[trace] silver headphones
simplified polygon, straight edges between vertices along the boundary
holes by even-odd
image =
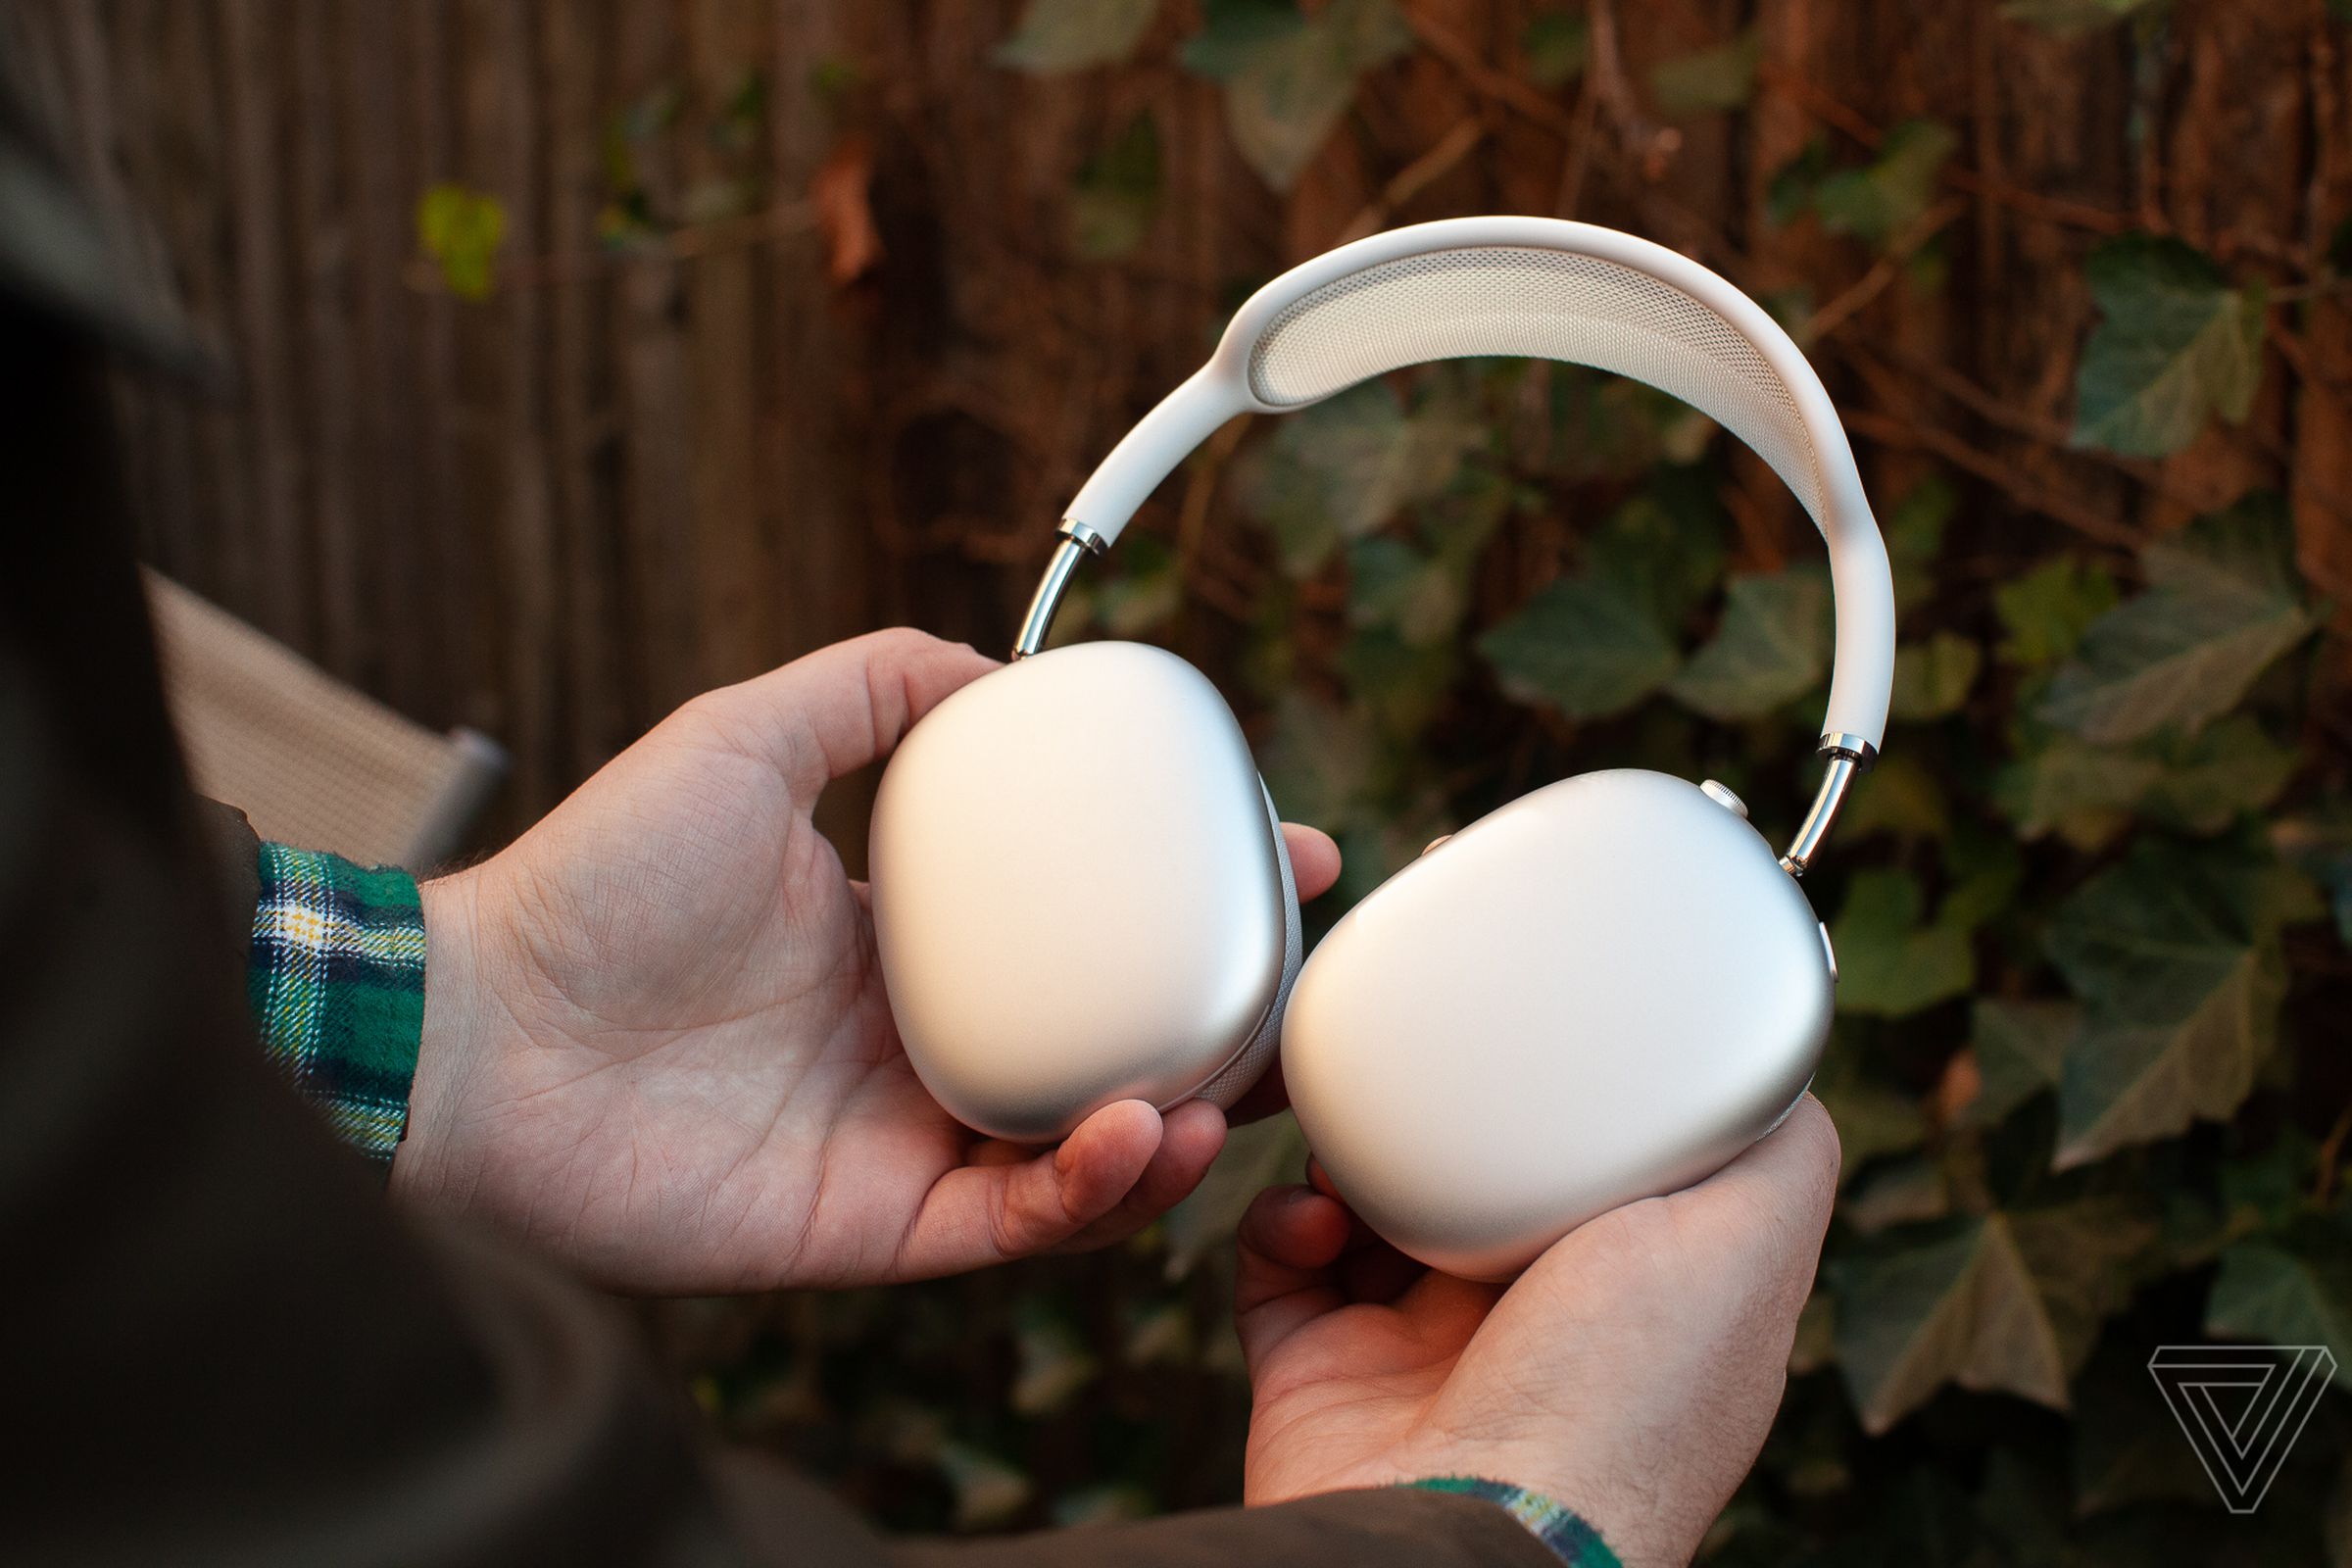
[[[1314,1152],[1351,1207],[1402,1251],[1467,1278],[1506,1278],[1587,1217],[1703,1178],[1779,1122],[1805,1090],[1830,1029],[1836,959],[1798,883],[1884,735],[1894,661],[1894,606],[1887,557],[1828,394],[1788,334],[1734,285],[1679,254],[1605,227],[1500,216],[1427,223],[1369,237],[1293,269],[1243,305],[1211,359],[1123,438],[1075,497],[1008,664],[952,695],[913,728],[889,764],[874,808],[870,853],[874,919],[887,990],[910,1062],[939,1102],[976,1130],[1020,1141],[1051,1141],[1116,1099],[1230,1103],[1264,1072],[1279,1043],[1290,1099]],[[1740,436],[1791,488],[1827,540],[1838,612],[1820,792],[1785,853],[1777,855],[1725,788],[1629,768],[1581,775],[1536,790],[1448,837],[1360,902],[1302,963],[1298,902],[1277,817],[1234,716],[1207,680],[1174,654],[1135,643],[1091,643],[1039,652],[1077,564],[1112,544],[1141,502],[1200,442],[1236,414],[1292,412],[1392,369],[1467,356],[1544,357],[1628,375],[1678,396]]]

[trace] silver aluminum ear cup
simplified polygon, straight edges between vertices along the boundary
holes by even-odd
[[[1266,802],[1269,822],[1279,859],[1285,907],[1284,962],[1279,989],[1254,1036],[1228,1064],[1192,1096],[1217,1105],[1221,1109],[1230,1107],[1259,1080],[1276,1057],[1290,996],[1303,960],[1302,921],[1294,872],[1277,811],[1268,794]]]
[[[1239,1094],[1256,1042],[1278,1025],[1297,912],[1280,835],[1240,726],[1207,679],[1174,654],[1133,643],[1081,643],[1024,659],[960,688],[915,725],[893,758],[876,798],[869,854],[877,945],[893,1012],[910,1063],[943,1107],[980,1132],[1030,1144],[1059,1139],[1096,1108],[1124,1098],[1169,1106],[1214,1082]]]

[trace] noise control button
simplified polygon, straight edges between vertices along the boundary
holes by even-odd
[[[1440,836],[1429,842],[1420,854],[1424,858],[1437,850],[1448,841],[1453,835],[1448,833]]]
[[[1748,816],[1747,808],[1739,796],[1728,787],[1717,781],[1710,779],[1703,782],[1697,787],[1711,800],[1744,819]]]
[[[1819,931],[1830,977],[1834,986],[1838,982],[1838,968],[1830,935],[1824,923],[1816,922]]]

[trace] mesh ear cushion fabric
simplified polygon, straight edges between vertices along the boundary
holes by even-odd
[[[1228,1108],[1261,1077],[1278,1049],[1289,999],[1303,960],[1302,920],[1293,868],[1279,818],[1269,794],[1266,799],[1270,830],[1274,833],[1285,906],[1285,959],[1279,986],[1262,1021],[1247,1045],[1193,1096],[1223,1108]]]

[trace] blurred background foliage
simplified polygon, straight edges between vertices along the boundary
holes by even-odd
[[[17,19],[100,187],[151,215],[132,242],[238,349],[249,382],[226,410],[123,388],[157,562],[422,718],[479,723],[517,747],[508,833],[684,694],[888,618],[1003,645],[1063,498],[1109,442],[1203,353],[1233,304],[1285,264],[1395,221],[1509,209],[1614,221],[1693,253],[1760,297],[1822,367],[1855,438],[1895,564],[1903,628],[1893,727],[1809,892],[1842,968],[1837,1036],[1817,1085],[1845,1140],[1843,1196],[1774,1439],[1707,1545],[1710,1563],[2352,1563],[2352,1415],[2328,1398],[2257,1516],[2225,1515],[2144,1370],[2155,1345],[2207,1338],[2331,1344],[2352,1387],[2352,1222],[2343,1200],[2352,1004],[2352,158],[2342,7],[2311,0],[2034,0],[1959,4],[1788,0],[1006,0],[1003,3],[299,6],[38,2]],[[1724,779],[1783,831],[1809,798],[1831,639],[1827,577],[1801,513],[1754,457],[1670,399],[1565,367],[1481,361],[1429,368],[1218,433],[1082,583],[1057,631],[1163,641],[1214,672],[1242,710],[1284,813],[1333,831],[1348,865],[1321,925],[1437,836],[1556,775],[1610,764]],[[1303,1155],[1288,1117],[1241,1131],[1201,1193],[1130,1247],[916,1289],[652,1306],[647,1330],[728,1432],[809,1464],[895,1526],[978,1530],[1140,1514],[1234,1497],[1248,1400],[1225,1312],[1239,1208]],[[829,825],[856,864],[863,785],[831,804]]]

